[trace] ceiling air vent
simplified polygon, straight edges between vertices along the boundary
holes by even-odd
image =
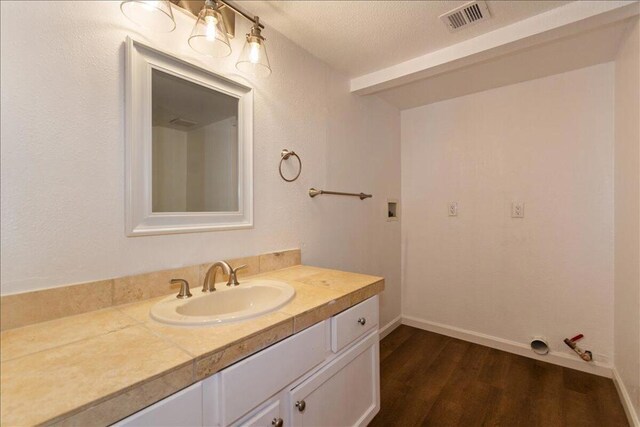
[[[460,29],[485,20],[490,18],[490,13],[485,1],[472,1],[448,12],[439,17],[452,32],[460,30]]]
[[[199,123],[190,120],[179,117],[170,120],[170,123],[177,126],[186,127],[190,127],[194,126]]]

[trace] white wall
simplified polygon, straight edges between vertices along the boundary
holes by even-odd
[[[237,121],[236,117],[232,117],[218,121],[188,132],[187,201],[187,211],[208,211],[217,212],[238,210],[238,154]]]
[[[154,126],[152,133],[152,208],[153,212],[183,212],[187,207],[187,161],[188,149],[187,142],[188,136],[187,132],[160,126]]]
[[[186,188],[187,196],[187,211],[203,211],[204,202],[205,170],[205,137],[204,130],[201,128],[188,132],[187,137],[188,144],[186,170],[187,170],[187,184]]]
[[[615,303],[614,307],[615,367],[620,377],[636,413],[636,423],[640,412],[640,99],[640,25],[637,18],[626,35],[615,62]]]
[[[237,119],[233,117],[209,125],[203,128],[203,158],[209,166],[205,169],[204,180],[204,205],[206,211],[238,211],[238,152]]]
[[[232,117],[187,132],[161,126],[153,126],[152,160],[153,164],[152,172],[153,180],[152,190],[153,212],[169,212],[234,211],[238,209],[238,181],[237,177],[238,153],[236,117]]]
[[[1,87],[2,295],[67,284],[193,264],[220,258],[232,258],[301,246],[304,263],[385,276],[387,289],[382,297],[382,323],[396,317],[400,311],[400,224],[385,222],[385,198],[400,196],[400,127],[398,110],[376,97],[362,98],[349,94],[349,80],[268,27],[265,31],[274,74],[265,82],[247,82],[255,87],[254,158],[255,228],[250,230],[129,238],[124,235],[124,40],[128,34],[198,61],[210,69],[230,76],[235,73],[234,63],[243,45],[241,35],[232,41],[233,55],[221,60],[204,59],[191,51],[186,41],[194,22],[176,10],[177,30],[168,34],[153,34],[134,26],[120,13],[119,2],[38,2],[1,2]],[[290,184],[280,179],[277,169],[283,147],[299,152],[305,165],[300,180]],[[372,192],[375,198],[367,201],[329,196],[310,199],[306,192],[311,186],[336,190]],[[242,35],[249,29],[244,19],[237,19],[236,34]]]
[[[552,350],[572,354],[561,340],[579,332],[585,333],[584,347],[593,351],[597,360],[610,364],[613,353],[613,63],[608,63],[402,111],[402,179],[403,315],[528,345],[533,335],[547,336]],[[511,201],[525,202],[525,218],[511,218]],[[459,211],[457,218],[447,216],[447,205],[457,200]]]

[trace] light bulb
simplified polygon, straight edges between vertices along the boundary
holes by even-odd
[[[271,74],[271,70],[267,53],[266,47],[264,43],[266,39],[261,34],[261,25],[259,22],[259,16],[254,17],[254,24],[251,28],[249,34],[247,34],[246,41],[240,56],[236,64],[237,69],[245,73],[258,77],[266,77]]]
[[[260,43],[256,42],[252,42],[248,44],[250,45],[249,60],[251,63],[256,64],[260,62],[261,48],[261,47]]]
[[[188,41],[189,45],[197,52],[213,57],[223,57],[229,55],[231,51],[226,28],[225,23],[217,9],[217,3],[212,0],[206,0],[205,4],[199,14]]]
[[[216,28],[218,21],[214,15],[208,15],[205,17],[206,29],[206,38],[210,40],[215,40],[216,38],[217,29]]]

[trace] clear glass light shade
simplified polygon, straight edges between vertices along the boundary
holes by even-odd
[[[123,14],[129,19],[135,23],[149,30],[160,32],[170,32],[174,30],[176,26],[169,0],[126,0],[121,3],[120,7]]]
[[[231,53],[231,49],[227,34],[225,23],[221,15],[214,6],[207,2],[199,14],[196,22],[188,41],[189,45],[196,51],[205,55],[218,58],[227,56]]]
[[[257,77],[263,78],[268,77],[271,73],[271,69],[263,37],[249,35],[236,65],[237,69],[247,74]]]

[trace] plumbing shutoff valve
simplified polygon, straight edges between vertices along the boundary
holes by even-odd
[[[566,337],[564,340],[565,344],[571,348],[575,352],[579,355],[580,358],[587,362],[592,362],[593,358],[591,351],[586,350],[582,350],[576,343],[576,342],[584,337],[584,334],[579,334],[570,339]]]

